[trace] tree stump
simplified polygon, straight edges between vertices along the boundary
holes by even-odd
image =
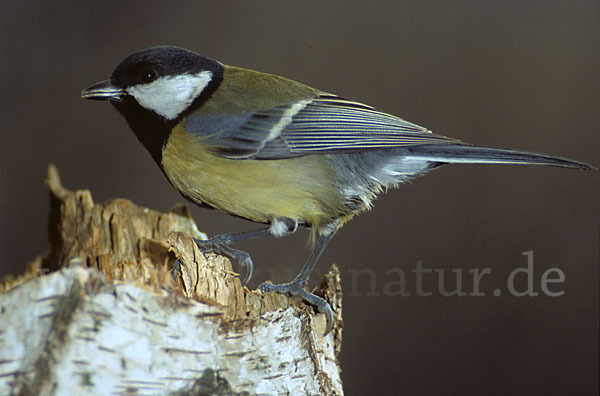
[[[334,330],[325,337],[326,318],[311,307],[282,295],[249,290],[243,287],[228,258],[200,252],[192,238],[207,238],[198,229],[185,206],[178,206],[166,214],[137,206],[126,199],[115,199],[102,205],[94,203],[88,190],[72,192],[62,187],[57,169],[50,165],[48,172],[51,208],[49,219],[50,253],[32,262],[24,275],[0,283],[0,394],[45,395],[105,394],[150,395],[162,394],[185,395],[343,395],[337,356],[340,350],[342,331],[340,273],[334,264],[323,280],[318,293],[329,301],[335,313]],[[178,279],[173,278],[171,269],[176,258],[181,264]]]

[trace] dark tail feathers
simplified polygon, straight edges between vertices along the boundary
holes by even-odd
[[[564,158],[543,154],[510,149],[490,148],[456,144],[451,144],[445,145],[441,144],[439,145],[430,145],[414,146],[410,148],[410,152],[420,159],[425,159],[432,162],[451,163],[479,163],[502,164],[541,165],[585,170],[596,169],[584,163]]]

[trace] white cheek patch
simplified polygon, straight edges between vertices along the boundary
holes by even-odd
[[[134,97],[138,104],[147,109],[155,112],[168,120],[172,120],[178,117],[203,91],[212,79],[212,72],[208,71],[203,71],[196,74],[187,74],[183,75],[162,77],[149,84],[141,84],[133,86],[127,89],[128,94]]]

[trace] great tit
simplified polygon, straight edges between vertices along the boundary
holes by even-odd
[[[170,182],[183,196],[197,204],[214,208],[268,226],[254,231],[219,235],[207,241],[196,241],[202,250],[223,253],[248,267],[245,282],[252,274],[252,262],[247,254],[228,246],[234,242],[269,235],[280,237],[294,232],[300,225],[311,229],[312,252],[299,274],[289,283],[277,285],[264,283],[259,287],[263,292],[274,291],[302,297],[327,315],[329,332],[332,322],[332,311],[325,300],[305,290],[310,273],[328,242],[340,227],[355,215],[369,209],[380,192],[447,163],[478,163],[544,165],[578,169],[592,169],[587,164],[559,157],[510,149],[479,147],[437,134],[425,128],[361,103],[343,98],[282,77],[227,65],[185,49],[171,46],[157,46],[134,53],[121,62],[108,80],[97,83],[82,91],[82,98],[110,101],[121,114]]]

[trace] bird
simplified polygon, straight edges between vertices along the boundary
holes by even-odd
[[[293,233],[300,227],[310,228],[311,253],[294,280],[281,284],[262,283],[258,288],[263,292],[277,292],[299,297],[327,316],[326,335],[332,328],[333,312],[326,300],[307,290],[309,276],[327,244],[340,228],[356,215],[369,210],[378,194],[446,164],[500,164],[543,165],[585,170],[594,169],[585,163],[550,155],[512,149],[481,147],[434,133],[428,129],[365,104],[323,91],[283,77],[225,64],[192,51],[174,46],[155,46],[133,53],[120,62],[108,79],[92,85],[81,92],[81,98],[109,101],[123,117],[174,188],[187,199],[200,206],[211,208],[264,225],[256,230],[218,235],[206,240],[195,240],[202,251],[222,254],[246,268],[243,285],[252,277],[253,263],[248,253],[230,247],[237,242],[265,236],[281,237]]]

